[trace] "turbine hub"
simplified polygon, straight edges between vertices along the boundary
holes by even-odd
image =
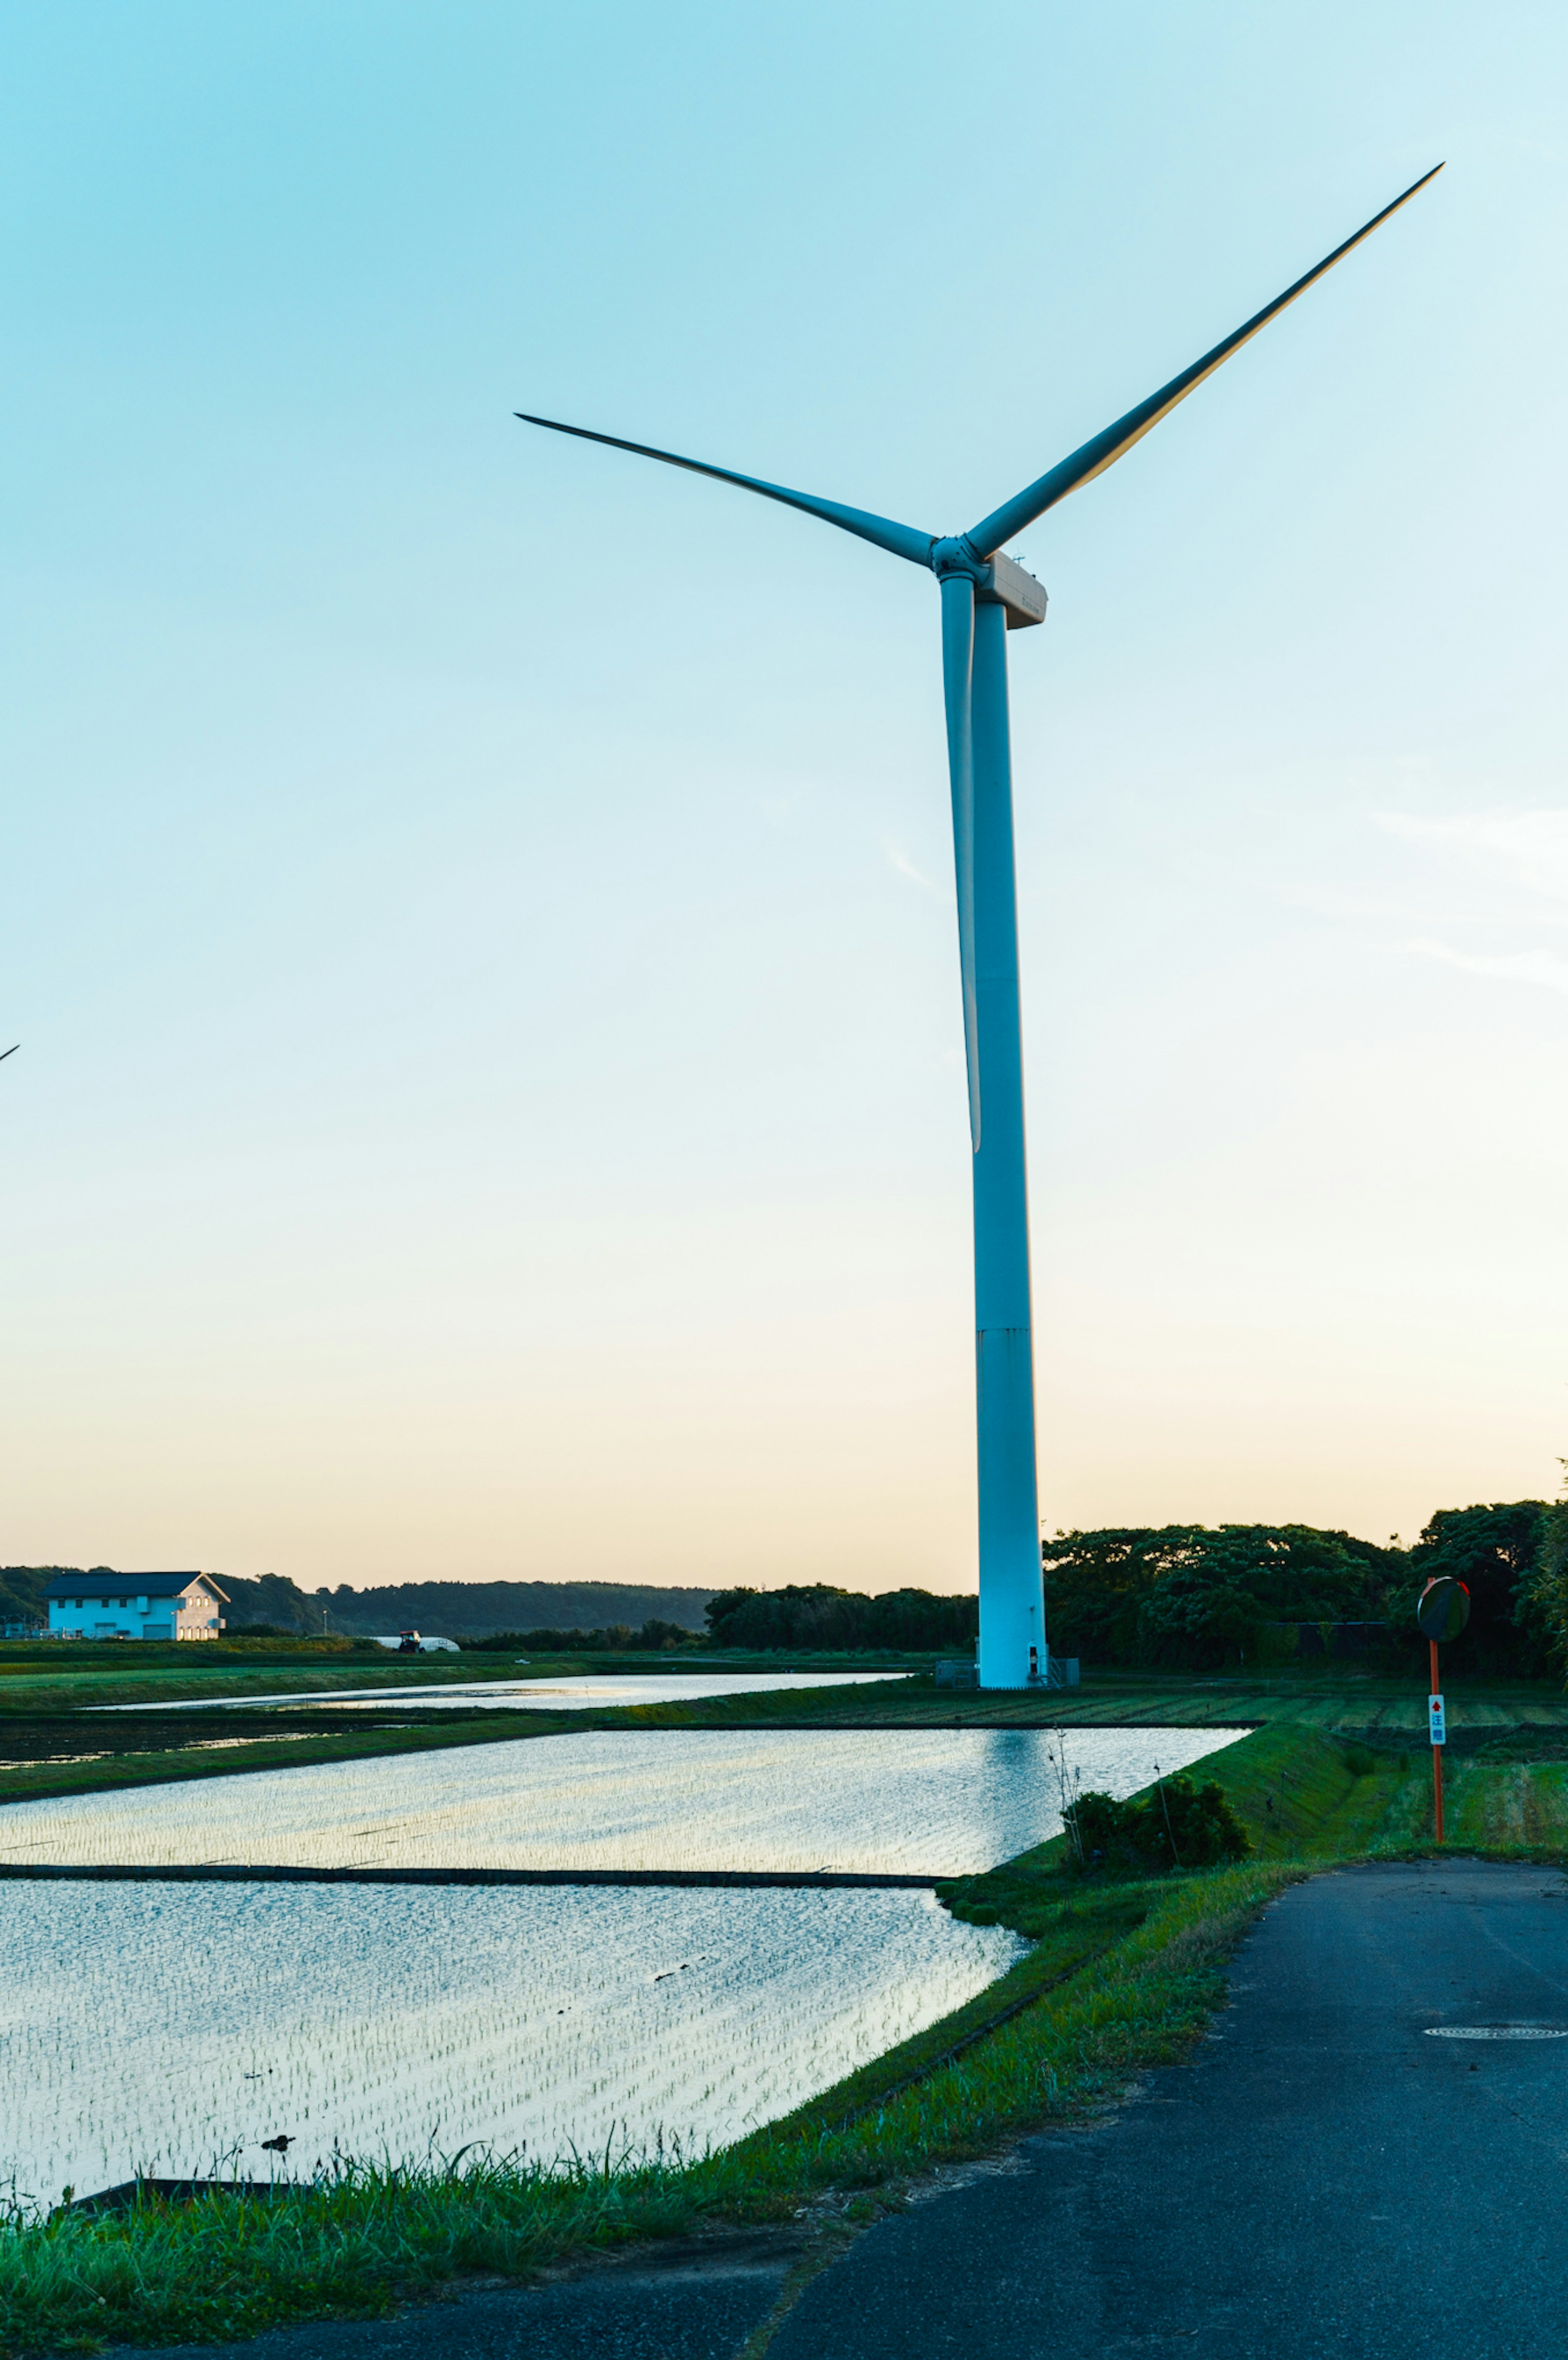
[[[1003,606],[1008,629],[1035,626],[1044,621],[1048,604],[1045,589],[1034,577],[998,550],[988,561],[978,554],[967,536],[938,540],[932,546],[930,563],[939,580],[966,577],[973,582],[978,602]]]
[[[933,572],[939,579],[954,575],[967,574],[977,585],[985,586],[990,570],[964,536],[941,539],[933,544],[930,562]]]

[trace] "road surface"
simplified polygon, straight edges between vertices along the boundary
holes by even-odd
[[[1235,1961],[1231,2004],[1192,2064],[1151,2076],[1141,2095],[1099,2129],[1026,2141],[1011,2171],[978,2178],[881,2223],[804,2294],[773,2342],[768,2360],[988,2360],[1038,2354],[1054,2360],[1152,2360],[1166,2355],[1231,2360],[1562,2360],[1568,2334],[1568,2038],[1476,2039],[1434,2037],[1431,2027],[1568,2027],[1568,1887],[1552,1871],[1457,1862],[1346,1870],[1290,1889],[1265,1917]]]

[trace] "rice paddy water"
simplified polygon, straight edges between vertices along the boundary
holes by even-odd
[[[576,1734],[241,1775],[7,1807],[0,1815],[0,1863],[59,1864],[490,1867],[897,1872],[943,1876],[983,1870],[1056,1834],[1062,1824],[1055,1735],[1045,1730],[869,1732],[624,1732]],[[1149,1781],[1156,1763],[1172,1773],[1244,1733],[1238,1730],[1074,1730],[1066,1752],[1083,1786],[1127,1796]]]
[[[173,1711],[213,1711],[276,1703],[340,1708],[379,1707],[391,1699],[420,1709],[574,1710],[592,1705],[628,1707],[803,1688],[821,1689],[900,1679],[910,1676],[895,1672],[830,1673],[764,1671],[745,1673],[584,1675],[384,1688],[234,1694],[182,1700],[163,1709]],[[107,1712],[145,1710],[143,1704],[96,1707]]]
[[[536,2159],[726,2142],[797,2104],[973,1997],[1027,1947],[1007,1930],[961,1925],[920,1891],[173,1885],[0,1881],[0,2180],[41,2202],[147,2172],[264,2174],[263,2139],[289,2137],[289,2172],[308,2174],[334,2152],[404,2161],[479,2142]],[[985,1867],[1044,1839],[1060,1826],[1059,1741],[1040,1731],[724,1732],[581,1735],[235,1776],[16,1806],[0,1810],[0,1858],[14,1864],[495,1865],[893,1871],[937,1875]],[[1242,1731],[1073,1731],[1065,1741],[1067,1776],[1125,1795],[1242,1735]]]
[[[135,2173],[268,2175],[263,2139],[290,2137],[287,2175],[307,2176],[334,2151],[404,2161],[479,2142],[540,2160],[677,2143],[689,2154],[779,2114],[960,2005],[1006,1969],[1026,1946],[1006,1931],[959,1926],[926,1895],[906,1892],[403,1888],[61,1884],[0,1887],[0,1986],[7,1995],[0,2061],[0,2175],[39,2202],[118,2183]],[[82,2003],[63,2003],[60,1962],[68,1958]]]

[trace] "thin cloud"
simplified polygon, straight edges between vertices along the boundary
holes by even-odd
[[[928,893],[940,895],[942,890],[934,880],[925,875],[898,846],[889,840],[884,840],[882,848],[888,862],[895,871]]]
[[[1496,864],[1516,882],[1549,898],[1568,901],[1568,809],[1542,808],[1531,810],[1502,810],[1438,817],[1381,812],[1372,814],[1377,825],[1387,834],[1421,848],[1459,854],[1472,867],[1478,859]]]
[[[1468,954],[1436,941],[1423,939],[1410,942],[1402,946],[1410,953],[1432,958],[1469,973],[1497,980],[1531,984],[1568,995],[1568,960],[1550,951],[1537,950],[1496,955]]]

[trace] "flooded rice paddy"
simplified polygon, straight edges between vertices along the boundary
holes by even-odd
[[[273,1771],[10,1806],[0,1811],[0,1862],[15,1865],[254,1866],[839,1871],[946,1875],[986,1869],[1060,1830],[1062,1795],[1053,1733],[1043,1730],[880,1732],[624,1732],[567,1735]],[[1243,1730],[1135,1729],[1067,1732],[1065,1762],[1083,1786],[1125,1796],[1230,1743]]]
[[[0,1881],[0,2181],[41,2203],[147,2173],[260,2176],[279,2168],[260,2143],[287,2136],[289,2176],[308,2176],[335,2154],[397,2161],[452,2156],[472,2143],[540,2161],[725,2143],[790,2109],[957,2007],[1003,1972],[1028,1947],[1006,1930],[957,1924],[925,1893],[904,1890],[172,1885]],[[624,1732],[549,1737],[16,1805],[0,1809],[0,1861],[16,1866],[556,1867],[963,1873],[1010,1857],[1059,1829],[1064,1768],[1054,1732]],[[1227,1744],[1242,1730],[1066,1732],[1066,1782],[1127,1794]]]
[[[321,1691],[251,1693],[184,1700],[163,1710],[199,1711],[280,1703],[344,1707],[381,1707],[390,1700],[420,1708],[570,1710],[602,1705],[625,1707],[699,1700],[799,1688],[824,1688],[904,1678],[911,1675],[894,1672],[827,1673],[750,1672],[746,1673],[590,1675],[508,1681],[483,1681]],[[143,1711],[144,1703],[96,1708],[107,1711]]]
[[[880,1891],[691,1891],[40,1885],[0,1885],[0,2180],[40,2202],[118,2183],[135,2173],[268,2175],[263,2139],[289,2137],[288,2177],[307,2177],[337,2149],[362,2158],[452,2157],[469,2141],[543,2161],[677,2141],[689,2153],[778,2116],[959,2005],[1006,1970],[1027,1946],[1004,1930],[958,1925],[925,1894]]]

